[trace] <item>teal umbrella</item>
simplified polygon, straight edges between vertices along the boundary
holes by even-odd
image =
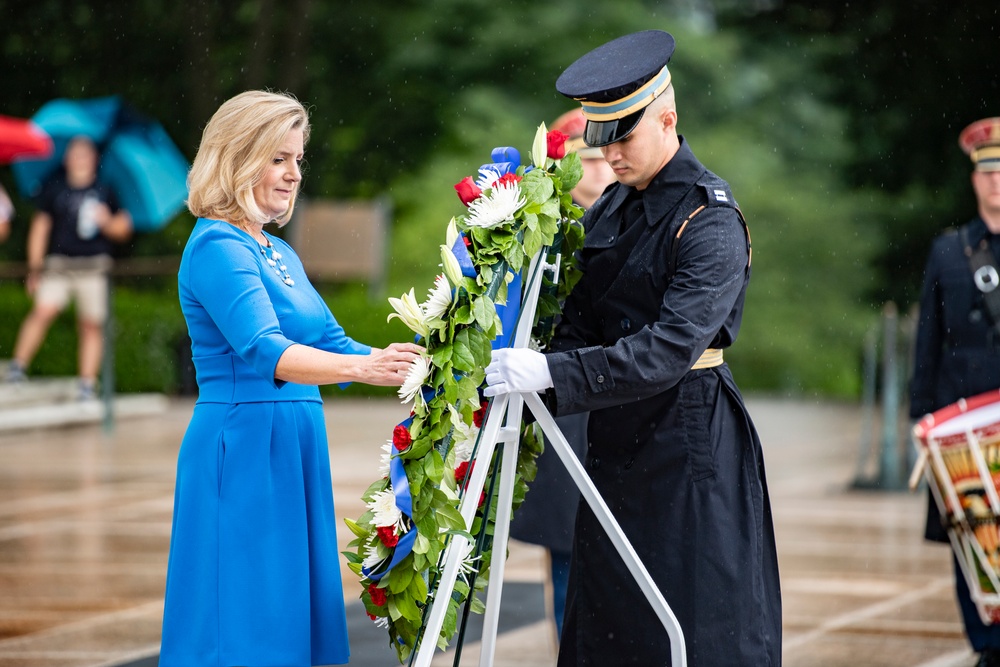
[[[100,180],[115,189],[122,207],[128,210],[138,231],[154,231],[166,225],[181,209],[187,196],[186,178],[190,165],[159,123],[140,115],[117,96],[84,100],[59,99],[48,102],[32,117],[32,121],[52,138],[55,150],[47,159],[18,161],[12,165],[17,184],[22,193],[29,197],[37,197],[46,180],[59,171],[66,146],[73,137],[83,135],[92,139],[101,151]]]

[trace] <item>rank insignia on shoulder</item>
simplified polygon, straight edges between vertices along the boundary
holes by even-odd
[[[729,199],[726,191],[721,189],[714,189],[713,193],[716,201],[729,203]]]

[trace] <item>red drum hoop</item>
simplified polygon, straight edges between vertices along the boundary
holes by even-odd
[[[949,537],[968,584],[974,602],[984,623],[1000,622],[1000,390],[994,390],[956,402],[922,418],[913,428],[913,437],[922,449],[916,475],[925,462],[929,462],[924,471],[931,491],[946,522]]]

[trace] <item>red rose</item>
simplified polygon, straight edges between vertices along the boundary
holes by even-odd
[[[368,590],[370,596],[373,604],[378,607],[381,607],[385,605],[387,597],[385,591],[377,586],[377,584],[373,583],[369,585]],[[374,620],[375,620],[375,616],[369,615]]]
[[[461,483],[464,481],[474,465],[468,461],[464,461],[455,468],[455,478],[456,482]]]
[[[473,413],[473,421],[475,426],[481,428],[485,415],[488,402],[482,400],[480,409]]]
[[[373,621],[375,621],[379,618],[376,615],[368,612],[366,612],[367,616]]]
[[[454,186],[462,203],[467,206],[481,196],[482,192],[469,175]]]
[[[391,526],[377,527],[377,534],[382,543],[387,547],[391,548],[396,546],[398,544],[399,538],[395,531],[395,527]]]
[[[554,130],[548,132],[546,137],[547,143],[547,156],[555,160],[562,159],[565,155],[565,143],[569,136],[561,131]]]
[[[412,442],[412,438],[408,429],[404,425],[400,424],[394,428],[392,440],[394,448],[398,451],[402,451],[408,448]]]
[[[521,181],[522,177],[519,176],[512,172],[508,172],[502,176],[494,182],[493,187],[497,187],[510,184],[515,184]]]

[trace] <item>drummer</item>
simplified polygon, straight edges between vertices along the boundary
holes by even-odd
[[[998,283],[1000,256],[1000,117],[977,120],[962,131],[958,142],[973,164],[971,181],[977,202],[977,215],[961,227],[948,230],[934,241],[926,266],[916,341],[915,366],[910,391],[910,417],[915,419],[965,398],[1000,387],[1000,289],[995,289]],[[970,643],[979,656],[978,667],[1000,666],[1000,624],[983,625],[956,560],[955,573],[957,597]],[[928,508],[925,538],[946,543],[948,538],[936,505],[931,498]]]

